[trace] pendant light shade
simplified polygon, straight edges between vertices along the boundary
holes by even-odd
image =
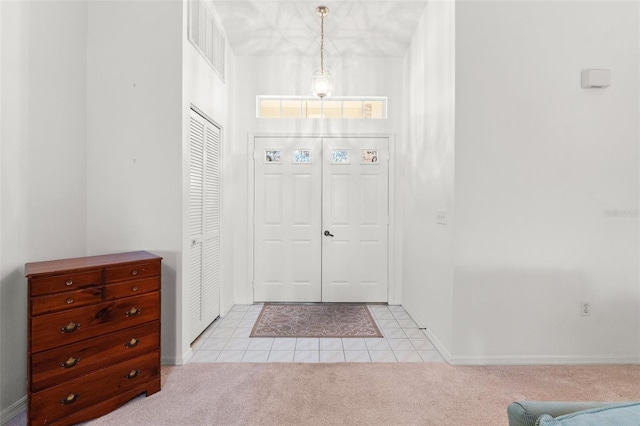
[[[322,99],[331,95],[332,88],[333,88],[331,75],[330,71],[324,68],[324,20],[330,10],[325,6],[318,6],[316,9],[316,13],[321,19],[321,33],[320,56],[320,69],[314,72],[312,78],[312,89],[313,95]]]
[[[321,98],[327,97],[331,95],[332,87],[332,82],[331,73],[325,69],[324,71],[316,70],[313,75],[312,91],[314,96]]]

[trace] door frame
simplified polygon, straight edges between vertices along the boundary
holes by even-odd
[[[401,244],[396,243],[396,238],[400,225],[399,218],[396,214],[396,195],[395,138],[393,134],[386,133],[372,134],[341,134],[297,133],[247,133],[247,150],[248,154],[247,163],[248,182],[247,199],[247,234],[248,238],[247,255],[247,266],[251,268],[247,284],[248,303],[254,303],[254,233],[255,197],[254,152],[256,138],[320,138],[324,139],[333,138],[387,138],[389,147],[389,190],[388,194],[389,212],[388,245],[387,259],[388,263],[387,279],[388,283],[387,296],[387,304],[392,305],[401,305],[401,295],[402,283],[401,268],[396,267],[401,262]]]

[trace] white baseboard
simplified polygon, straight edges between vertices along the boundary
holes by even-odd
[[[233,300],[232,300],[225,306],[221,306],[220,316],[223,317],[228,314],[235,304]]]
[[[188,364],[193,357],[194,355],[194,353],[191,347],[189,347],[182,355],[181,363],[176,365],[183,365]]]
[[[617,355],[605,354],[583,355],[490,355],[468,356],[456,356],[450,353],[434,333],[424,323],[424,321],[418,314],[403,306],[405,310],[419,326],[425,330],[426,335],[446,362],[452,365],[469,366],[510,365],[596,365],[613,364],[617,365],[632,364],[640,364],[640,357],[637,355]]]
[[[435,334],[426,326],[425,322],[421,316],[407,307],[403,305],[404,309],[419,327],[424,330],[428,338],[442,357],[447,363],[452,364],[452,355]]]
[[[167,366],[182,365],[178,363],[181,361],[178,357],[172,357],[162,356],[161,359],[161,365],[163,366]]]
[[[451,354],[438,338],[429,328],[424,328],[425,332],[428,338],[445,361],[450,364],[453,364],[453,358]]]
[[[611,365],[640,364],[640,358],[636,356],[629,356],[623,355],[619,356],[605,355],[515,355],[511,356],[452,356],[450,364],[454,365],[467,366],[510,365]]]
[[[188,364],[194,354],[192,348],[188,347],[181,356],[177,357],[178,356],[161,356],[161,365],[166,366],[178,366]]]
[[[26,395],[5,409],[0,413],[1,424],[3,425],[7,423],[11,420],[16,416],[23,412],[27,407],[27,397]]]
[[[252,298],[241,298],[243,299],[238,298],[240,299],[235,299],[233,302],[233,304],[238,305],[252,305],[254,302]]]

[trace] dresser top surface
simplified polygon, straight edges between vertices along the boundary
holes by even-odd
[[[30,277],[45,274],[52,274],[58,272],[75,272],[100,267],[104,267],[148,260],[148,261],[159,260],[163,258],[146,251],[131,252],[112,254],[93,256],[73,258],[27,263],[25,266],[25,273],[26,277]]]

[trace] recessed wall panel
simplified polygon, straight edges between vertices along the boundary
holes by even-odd
[[[293,273],[292,281],[296,284],[311,284],[311,282],[317,274],[317,261],[316,257],[317,253],[313,249],[313,242],[306,240],[294,240],[292,243],[292,275]]]
[[[331,211],[330,213],[332,225],[347,225],[349,221],[349,192],[350,176],[346,174],[331,174]]]
[[[281,225],[283,220],[283,205],[282,182],[282,174],[264,174],[264,193],[262,193],[264,213],[264,220],[266,225]]]
[[[379,175],[375,174],[376,175],[362,175],[360,179],[360,191],[361,201],[360,205],[361,209],[361,225],[379,225],[380,212],[379,187]]]
[[[283,258],[283,244],[282,240],[266,240],[263,242],[264,250],[264,257],[258,260],[259,261],[264,273],[262,274],[265,283],[274,284],[282,284],[283,270],[283,263],[279,260]]]
[[[293,221],[294,225],[300,225],[311,226],[312,218],[313,197],[318,195],[313,190],[312,184],[313,184],[312,175],[308,174],[295,174],[293,177]]]
[[[360,241],[360,260],[359,264],[360,272],[360,280],[362,284],[367,283],[374,284],[379,282],[380,276],[379,276],[381,269],[386,271],[386,268],[381,268],[380,261],[380,245],[378,241]]]
[[[331,265],[332,265],[330,282],[333,284],[345,283],[349,282],[350,271],[355,265],[349,262],[349,241],[331,241]]]

